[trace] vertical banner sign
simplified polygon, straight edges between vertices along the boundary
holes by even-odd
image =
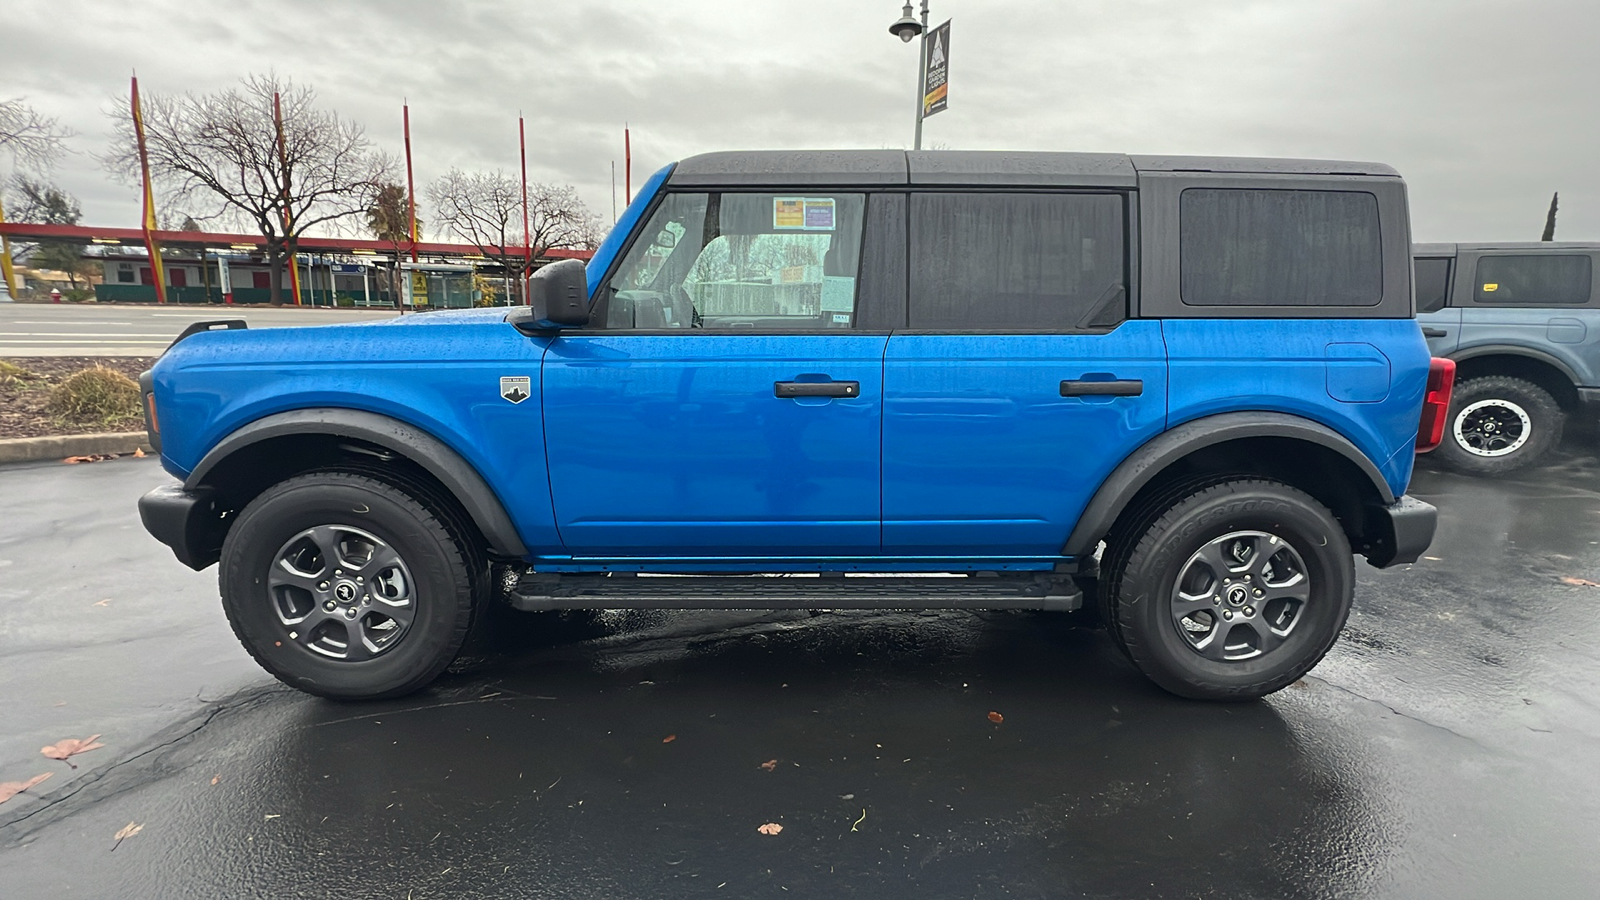
[[[529,224],[529,211],[527,195],[527,179],[525,129],[523,117],[519,114],[519,146],[521,170],[521,193],[523,224],[523,250],[527,266],[524,270],[522,282],[519,286],[522,292],[522,301],[529,304],[528,281],[533,270],[533,257],[531,251],[531,234]],[[507,297],[508,305],[511,298]]]
[[[419,238],[416,217],[411,145],[409,123],[409,103],[403,103],[403,139],[406,162],[408,225],[410,241],[410,256],[413,263],[417,262],[417,243]]]
[[[282,214],[285,239],[289,236],[292,224],[290,207],[292,200],[286,138],[281,109],[279,94],[274,92],[274,122],[276,131],[282,179]],[[288,246],[287,263],[294,305],[301,306],[301,285],[296,255],[292,248]]]
[[[227,257],[219,253],[217,257],[218,267],[218,275],[225,304],[231,305],[234,301],[232,284]]]
[[[166,304],[166,278],[159,246],[154,236],[157,226],[153,191],[149,168],[146,142],[136,75],[131,82],[131,109],[141,169],[143,188],[143,218],[142,227],[158,304]]]
[[[950,19],[930,31],[926,39],[928,43],[924,75],[923,118],[947,109],[947,89]]]

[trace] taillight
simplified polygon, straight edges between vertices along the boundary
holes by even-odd
[[[1429,370],[1416,444],[1416,453],[1426,453],[1436,448],[1443,440],[1453,388],[1456,366],[1453,360],[1432,357]]]

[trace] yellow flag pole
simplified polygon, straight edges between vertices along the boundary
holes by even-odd
[[[10,297],[14,300],[18,299],[19,290],[16,281],[9,237],[4,235],[0,235],[0,273],[3,277]],[[5,222],[3,205],[0,205],[0,225]]]
[[[157,303],[164,305],[167,301],[165,288],[166,280],[163,263],[155,233],[158,227],[148,160],[147,149],[136,75],[132,78],[131,103],[133,122],[140,161],[143,187],[143,232],[156,290]]]

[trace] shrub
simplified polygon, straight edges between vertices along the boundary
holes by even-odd
[[[136,382],[120,372],[97,366],[73,374],[52,390],[47,405],[50,414],[62,420],[78,424],[105,424],[142,415],[140,391]]]

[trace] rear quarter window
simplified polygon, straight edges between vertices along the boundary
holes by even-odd
[[[1581,305],[1589,302],[1592,288],[1592,262],[1587,255],[1484,255],[1477,261],[1474,302],[1484,305],[1533,306],[1560,305]]]
[[[1435,312],[1447,306],[1450,270],[1450,258],[1419,258],[1414,261],[1414,276],[1416,307],[1418,313]]]
[[[1180,234],[1180,298],[1186,306],[1369,307],[1379,305],[1383,296],[1382,248],[1378,200],[1371,192],[1349,191],[1216,188],[1189,188],[1182,192],[1179,204]]]

